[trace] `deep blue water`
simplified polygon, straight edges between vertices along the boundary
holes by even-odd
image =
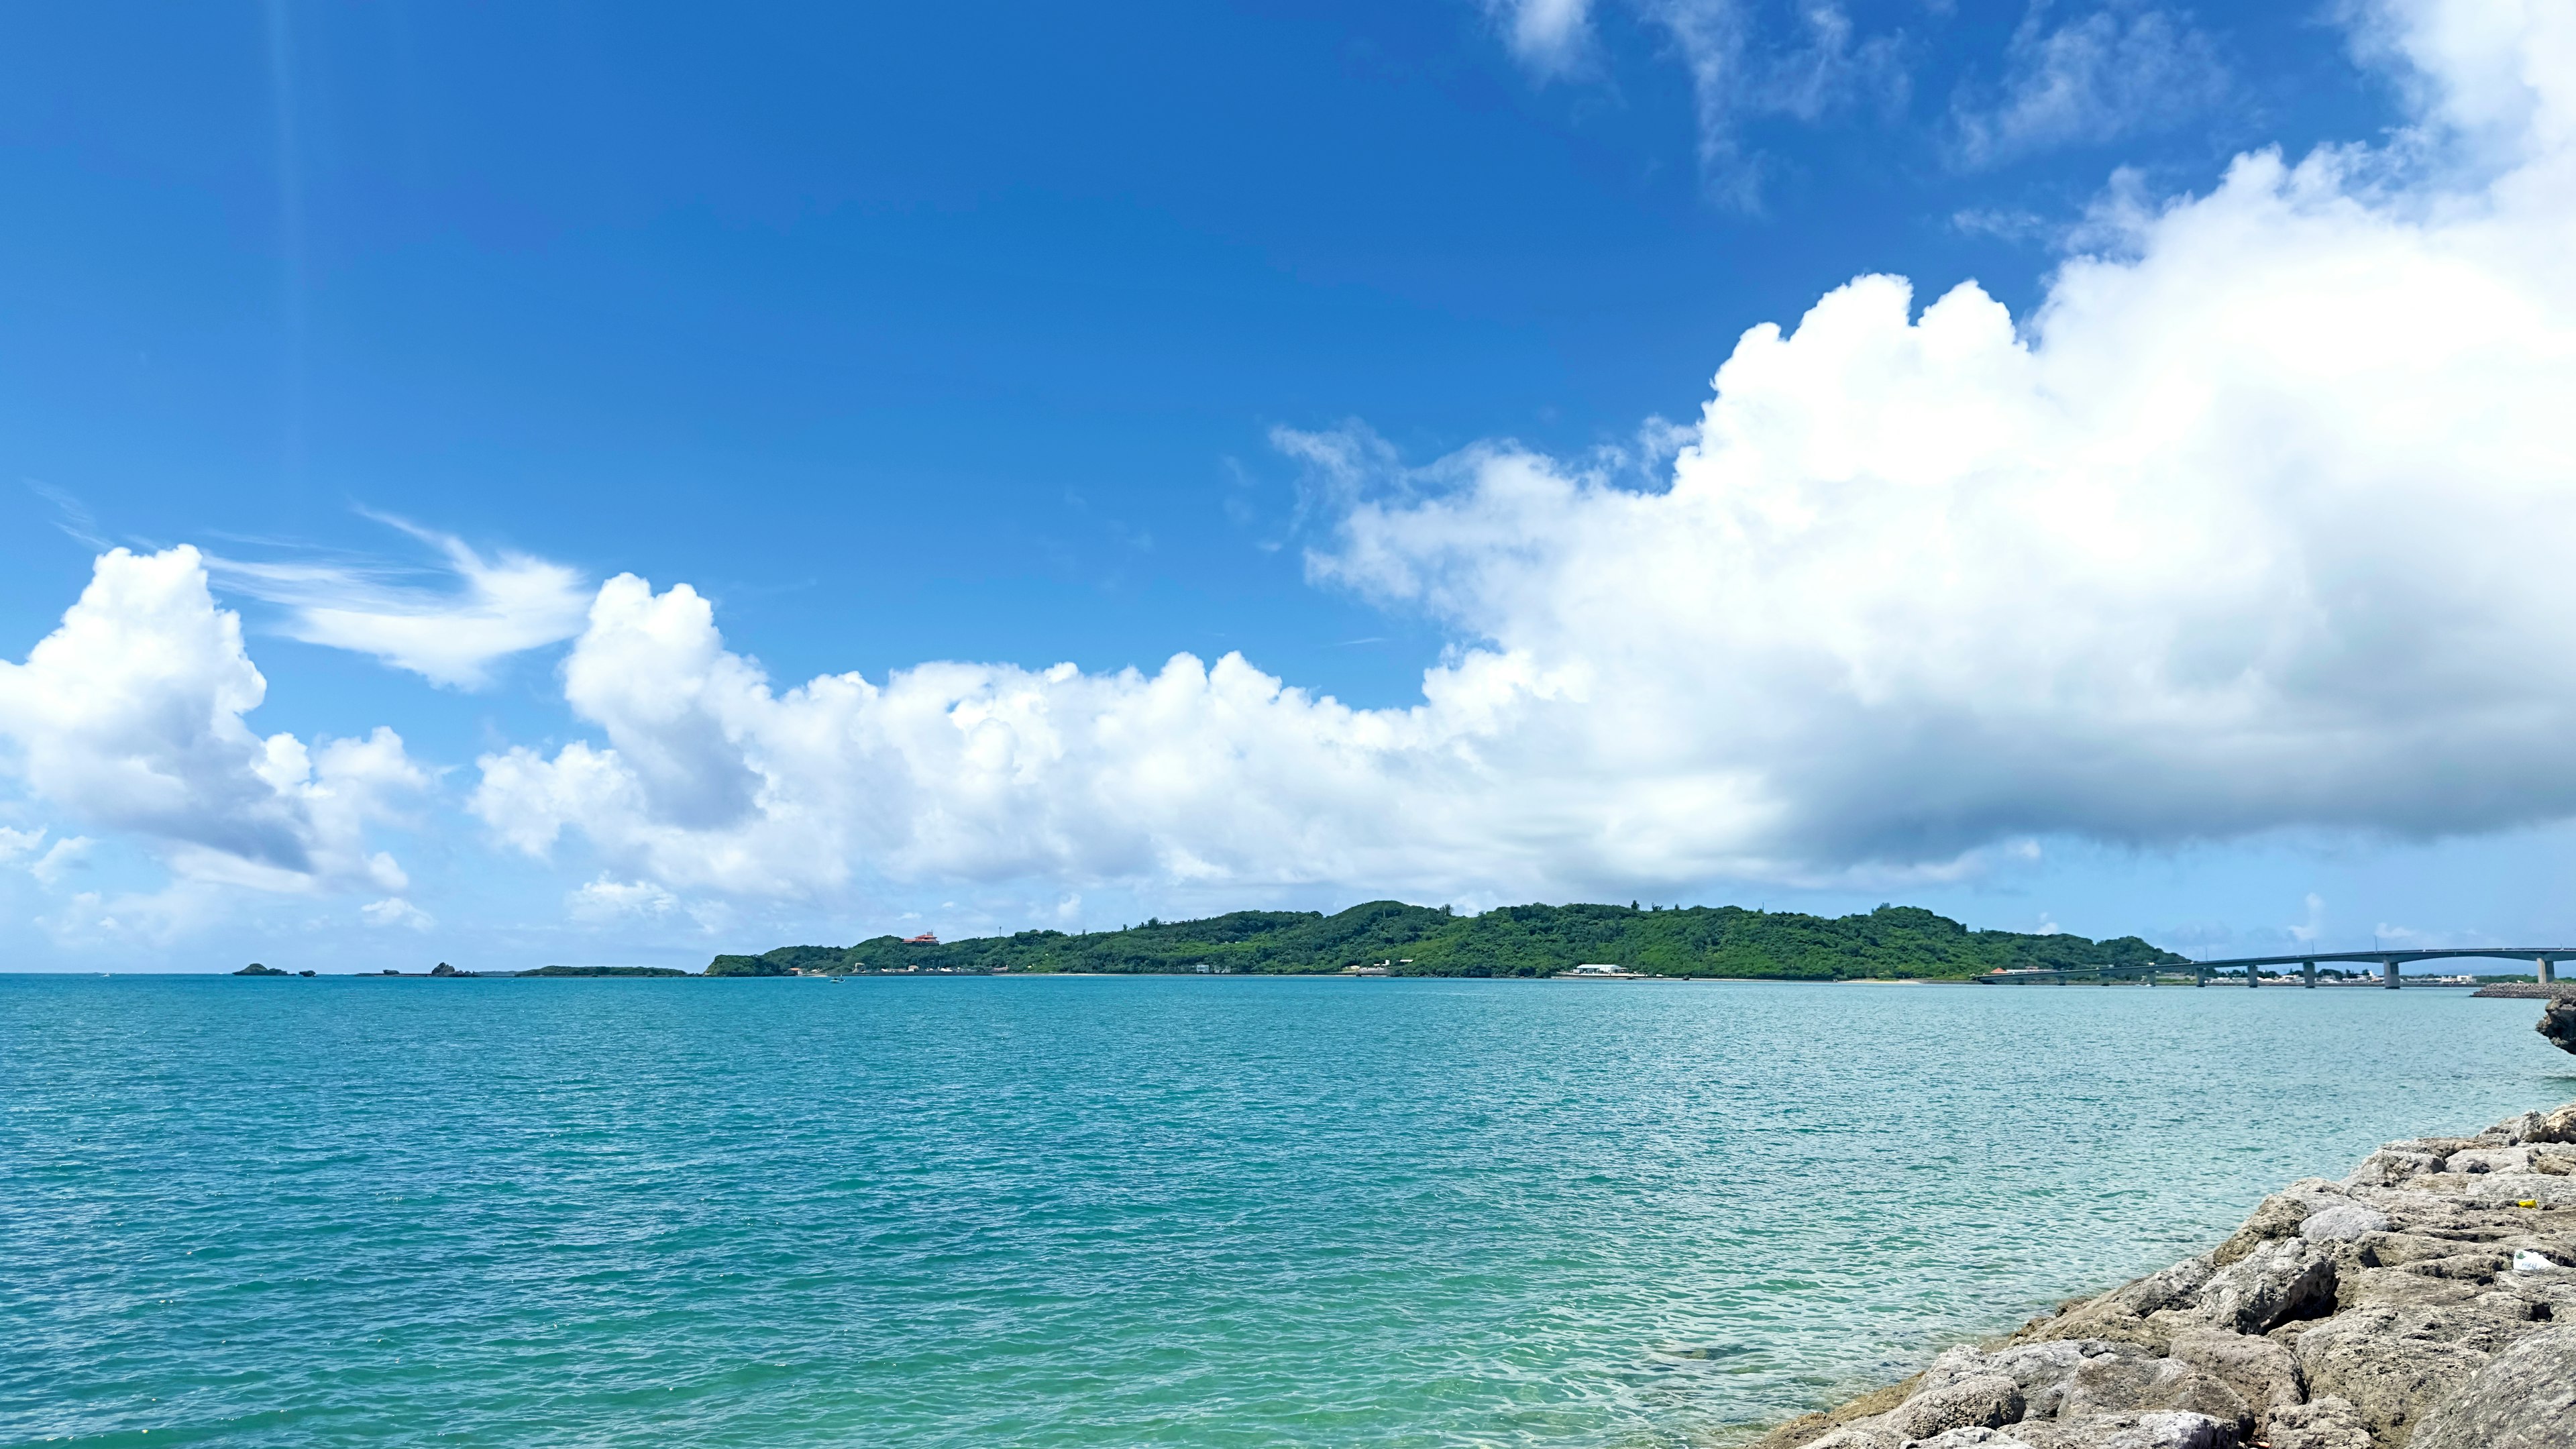
[[[2439,991],[1876,987],[1159,978],[791,981],[431,981],[0,977],[0,1443],[303,1445],[1670,1445],[1726,1438],[2213,1241],[2263,1193],[2302,1174],[2339,1174],[2375,1143],[2576,1097],[2576,1063],[2529,1030],[2537,1007]]]

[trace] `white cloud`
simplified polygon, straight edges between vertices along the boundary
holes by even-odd
[[[290,733],[256,737],[242,718],[263,699],[267,683],[244,653],[237,616],[214,607],[200,554],[184,546],[144,557],[117,548],[98,558],[92,581],[55,631],[36,645],[23,665],[0,661],[0,739],[11,751],[6,765],[33,793],[92,826],[140,837],[186,879],[268,890],[297,890],[344,883],[399,889],[402,874],[390,857],[365,851],[364,827],[427,782],[390,729],[309,747]]]
[[[567,898],[567,909],[575,919],[594,922],[634,919],[660,919],[679,907],[679,901],[671,892],[647,881],[619,882],[606,874],[572,891]]]
[[[284,632],[301,641],[373,655],[389,665],[414,672],[438,684],[472,690],[486,686],[494,663],[510,655],[562,641],[579,632],[589,590],[577,569],[510,551],[489,560],[457,538],[387,520],[444,553],[457,587],[434,589],[399,583],[384,568],[333,563],[263,563],[218,559],[211,563],[229,587],[290,609]]]
[[[1952,107],[1959,160],[1970,166],[1990,165],[2026,153],[2071,144],[2096,144],[2172,127],[2226,100],[2234,83],[2212,40],[2182,15],[2161,9],[2116,4],[2052,29],[2045,28],[2046,4],[2035,4],[2011,43],[2001,97],[1979,105],[1963,94]]]
[[[2305,944],[2316,941],[2323,933],[2325,922],[2325,902],[2319,894],[2311,892],[2305,895],[2303,902],[2305,914],[2304,923],[2285,927],[2286,934],[2298,943]]]
[[[87,837],[73,836],[60,839],[28,866],[30,874],[42,885],[50,889],[56,888],[68,873],[83,866],[94,845]]]
[[[1411,713],[1357,711],[1289,689],[1230,654],[1212,669],[1183,654],[1152,676],[962,664],[928,664],[876,685],[856,675],[825,676],[782,694],[720,641],[707,603],[684,584],[657,595],[641,580],[624,575],[604,586],[566,668],[569,701],[609,736],[607,749],[576,741],[548,759],[522,748],[487,757],[473,807],[508,843],[543,852],[567,826],[585,831],[612,862],[673,887],[804,895],[842,887],[860,870],[903,878],[1170,878],[1215,881],[1327,879],[1370,853],[1416,854],[1392,819],[1354,835],[1347,825],[1387,809],[1388,772],[1457,772],[1468,764],[1419,751],[1430,737]]]
[[[43,827],[30,831],[0,827],[0,861],[12,860],[18,856],[32,851],[43,842],[48,832]]]
[[[206,928],[227,912],[226,888],[202,881],[179,879],[153,893],[80,891],[62,899],[50,912],[34,917],[34,922],[60,945],[68,947],[135,946],[164,947]]]
[[[1501,24],[1507,43],[1515,55],[1541,74],[1561,73],[1580,63],[1590,40],[1589,20],[1590,0],[1486,0],[1487,11]]]
[[[388,897],[360,906],[360,915],[368,926],[376,928],[404,927],[423,932],[435,927],[435,918],[410,902],[400,897]]]
[[[1507,445],[1478,448],[1409,474],[1364,436],[1305,438],[1342,520],[1317,576],[1443,620],[1463,642],[1410,709],[1356,710],[1285,685],[1235,656],[1108,675],[939,662],[872,681],[833,674],[781,692],[722,641],[702,597],[623,576],[602,587],[566,667],[568,701],[607,741],[489,755],[473,807],[506,842],[536,853],[576,829],[618,870],[672,889],[817,896],[866,877],[1121,881],[1211,894],[1314,881],[1461,900],[1736,879],[1941,879],[2054,832],[2146,845],[2309,826],[2438,835],[2576,815],[2576,618],[2557,583],[2576,544],[2576,447],[2561,421],[2576,365],[2576,11],[2531,5],[2517,27],[2460,24],[2446,5],[2392,11],[2391,41],[2423,66],[2428,128],[2465,114],[2485,126],[2492,173],[2402,172],[2437,146],[2242,157],[2210,195],[2108,216],[2118,253],[2070,261],[2023,327],[1971,284],[1920,310],[1901,278],[1864,277],[1822,299],[1792,330],[1759,326],[1741,339],[1665,489],[1645,492]],[[2457,87],[2510,83],[2524,98],[2454,103]]]
[[[1760,204],[1761,161],[1744,150],[1739,133],[1748,117],[1785,116],[1812,122],[1866,97],[1900,106],[1909,87],[1895,36],[1860,37],[1845,10],[1831,0],[1803,0],[1796,8],[1796,37],[1784,43],[1768,43],[1757,31],[1746,0],[1628,0],[1639,21],[1659,32],[1691,76],[1702,176],[1716,197],[1746,209]],[[1591,0],[1485,0],[1515,55],[1542,78],[1583,69],[1594,46]]]
[[[1642,14],[1666,34],[1692,77],[1698,128],[1698,154],[1704,181],[1718,197],[1748,210],[1760,204],[1761,164],[1741,146],[1740,129],[1746,118],[1783,115],[1811,123],[1872,93],[1882,104],[1901,104],[1908,87],[1895,37],[1859,38],[1846,12],[1828,0],[1807,0],[1797,9],[1803,35],[1799,43],[1767,47],[1755,43],[1743,0],[1640,0]]]

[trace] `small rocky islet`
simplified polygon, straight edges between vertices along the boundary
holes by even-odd
[[[2576,1444],[2576,1102],[2547,1113],[2529,1112],[2469,1137],[2392,1141],[2340,1181],[2306,1179],[2264,1200],[2236,1233],[2211,1251],[2033,1321],[2002,1340],[1949,1350],[1915,1378],[1773,1429],[1753,1449],[2565,1449]],[[2542,1034],[2576,1051],[2576,996],[2551,1001]]]

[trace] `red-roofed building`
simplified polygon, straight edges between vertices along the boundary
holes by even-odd
[[[938,944],[938,938],[934,932],[925,932],[907,939],[906,944]]]

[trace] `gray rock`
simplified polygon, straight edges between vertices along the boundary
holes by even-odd
[[[2373,1449],[2369,1433],[2355,1405],[2337,1396],[2322,1396],[2307,1403],[2275,1410],[2265,1427],[2263,1437],[2271,1449]]]
[[[2266,1338],[2253,1338],[2205,1327],[2178,1331],[2171,1342],[2171,1357],[2211,1375],[2232,1388],[2268,1424],[2271,1411],[2300,1404],[2308,1397],[2295,1354],[2288,1346]]]
[[[1901,1441],[1895,1434],[1878,1428],[1873,1421],[1860,1421],[1839,1427],[1820,1438],[1809,1441],[1801,1449],[1900,1449]]]
[[[2444,1155],[2390,1147],[2373,1152],[2344,1181],[2350,1186],[2389,1186],[2404,1182],[2422,1174],[2441,1171]]]
[[[1982,1442],[1997,1449],[2120,1449],[2236,1449],[2241,1440],[2235,1427],[2196,1413],[2161,1412],[2102,1416],[2073,1420],[2032,1422],[2015,1425]]]
[[[2090,1300],[2086,1300],[2053,1317],[2032,1322],[2014,1335],[2014,1342],[2026,1343],[2059,1340],[2100,1340],[2142,1345],[2160,1354],[2172,1328],[2159,1317],[2196,1301],[2197,1291],[2214,1271],[2208,1256],[2189,1259]]]
[[[2444,1171],[2454,1173],[2521,1172],[2530,1170],[2533,1154],[2529,1146],[2498,1146],[2472,1149],[2452,1154],[2445,1160]]]
[[[2369,1245],[2371,1261],[2368,1266],[2375,1268],[2394,1268],[2410,1266],[2415,1263],[2454,1255],[2463,1250],[2464,1239],[2456,1234],[2442,1233],[2391,1232],[2374,1238]]]
[[[2420,1276],[2481,1285],[2492,1284],[2500,1274],[2508,1270],[2511,1261],[2501,1253],[2481,1248],[2416,1261],[2407,1265],[2403,1271]]]
[[[2206,1256],[2187,1259],[2103,1296],[2128,1314],[2141,1318],[2162,1309],[2189,1305],[2215,1270],[2215,1266]]]
[[[2470,1304],[2489,1290],[2486,1284],[2474,1280],[2442,1276],[2452,1263],[2448,1258],[2421,1260],[2402,1269],[2364,1270],[2344,1281],[2339,1300],[2342,1311],[2415,1311],[2457,1309]]]
[[[2411,1441],[2413,1449],[2565,1449],[2576,1444],[2576,1328],[2559,1328],[2532,1334],[2501,1353],[2423,1415]]]
[[[2400,1443],[2426,1410],[2462,1385],[2505,1345],[2531,1330],[2527,1324],[2511,1324],[2458,1307],[2358,1308],[2309,1326],[2299,1335],[2295,1351],[2308,1392],[2317,1397],[2332,1395],[2350,1401],[2376,1443]]]
[[[2012,1380],[2024,1397],[2024,1416],[2047,1418],[2060,1414],[2070,1384],[2090,1363],[2131,1362],[2140,1365],[2142,1373],[2159,1358],[2154,1353],[2131,1344],[2094,1339],[2032,1342],[1984,1354],[1971,1349],[1954,1349],[1944,1354],[1923,1376],[1924,1389],[1940,1388],[1975,1377],[1994,1376]]]
[[[2303,1220],[2298,1230],[2301,1237],[2315,1242],[2337,1242],[2357,1240],[2365,1234],[2389,1231],[2393,1220],[2385,1213],[2357,1202],[2342,1202],[2320,1209]]]
[[[2011,1431],[1972,1426],[1949,1431],[1929,1439],[1917,1441],[1908,1449],[2027,1449],[2023,1441],[2010,1437]]]
[[[2545,1140],[2531,1134],[2541,1129],[2546,1120],[2544,1114],[2536,1111],[2529,1111],[2500,1123],[2495,1129],[2513,1143],[2524,1143]]]
[[[2336,1291],[2337,1263],[2332,1248],[2294,1237],[2265,1244],[2213,1274],[2198,1292],[2198,1312],[2208,1323],[2243,1334],[2260,1335],[2285,1322],[2331,1310]]]
[[[2129,1413],[2176,1411],[2198,1414],[2227,1424],[2239,1431],[2252,1428],[2254,1415],[2247,1399],[2216,1376],[2178,1359],[2106,1354],[2088,1359],[2067,1379],[2058,1395],[2052,1417],[2072,1421]]]
[[[2549,1113],[2525,1113],[2475,1136],[2389,1142],[2341,1185],[2310,1178],[2266,1199],[2220,1248],[2027,1324],[2000,1347],[1954,1349],[1916,1378],[1774,1429],[1757,1449],[2236,1449],[2239,1443],[2281,1449],[2576,1449],[2576,1103]]]
[[[1927,1439],[1960,1427],[1998,1427],[2021,1419],[2026,1405],[2019,1386],[2009,1377],[1988,1374],[1970,1377],[1919,1393],[1880,1417],[1878,1423],[1896,1432],[1901,1439]]]
[[[2548,1002],[2535,1029],[2547,1039],[2564,1050],[2576,1054],[2576,998],[2561,996]]]
[[[2503,1171],[2473,1174],[2429,1174],[2409,1180],[2404,1191],[2437,1201],[2446,1201],[2470,1209],[2501,1209],[2522,1201],[2531,1201],[2542,1207],[2576,1207],[2576,1178],[2533,1171]]]
[[[2297,1235],[2304,1221],[2318,1206],[2310,1195],[2294,1188],[2265,1198],[2242,1225],[2211,1256],[2213,1264],[2222,1267],[2238,1261],[2263,1243]]]

